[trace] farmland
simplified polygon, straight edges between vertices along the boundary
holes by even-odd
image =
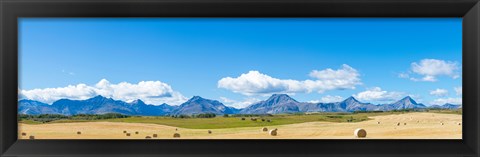
[[[192,118],[150,117],[135,117],[93,120],[89,121],[81,120],[59,120],[47,123],[38,123],[27,121],[19,123],[19,133],[23,132],[34,135],[36,139],[143,139],[154,134],[158,134],[158,139],[172,139],[173,133],[181,133],[181,139],[276,139],[338,139],[353,138],[353,130],[357,128],[364,128],[368,131],[367,139],[427,139],[434,138],[461,139],[462,131],[462,117],[459,113],[442,111],[441,112],[433,111],[431,112],[415,112],[407,113],[399,112],[342,114],[320,113],[296,115],[277,115],[265,117],[258,117],[255,122],[246,116],[244,121],[239,117]],[[279,132],[278,136],[270,136],[268,133],[260,131],[262,127],[273,128],[278,128]],[[123,131],[133,132],[138,131],[139,133],[128,137],[124,135]],[[82,131],[81,135],[74,134],[78,131]],[[29,138],[19,134],[19,138]],[[208,129],[212,131],[212,135],[207,133]],[[268,123],[266,119],[272,120]],[[352,122],[347,122],[352,119]]]

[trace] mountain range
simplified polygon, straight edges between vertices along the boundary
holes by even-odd
[[[119,100],[98,96],[84,100],[75,100],[63,99],[56,101],[50,105],[42,102],[31,100],[20,100],[18,103],[18,113],[34,115],[43,114],[60,114],[65,115],[118,113],[126,115],[156,116],[169,115],[189,115],[205,113],[213,113],[218,115],[227,114],[274,114],[287,113],[310,112],[343,112],[366,111],[386,111],[406,109],[438,108],[445,109],[457,109],[462,107],[461,105],[447,104],[439,106],[435,105],[428,107],[420,103],[415,102],[412,98],[408,96],[400,100],[390,104],[381,104],[377,105],[369,103],[364,103],[359,101],[352,96],[340,102],[328,103],[315,103],[299,102],[285,94],[274,94],[266,100],[255,103],[245,108],[241,109],[226,106],[222,103],[216,100],[205,99],[199,96],[195,96],[179,106],[172,106],[167,104],[155,105],[146,104],[141,100],[136,100],[129,103]]]

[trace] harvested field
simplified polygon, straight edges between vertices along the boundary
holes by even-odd
[[[38,124],[19,124],[19,139],[28,139],[28,136],[21,136],[22,132],[29,134],[35,135],[35,139],[145,139],[146,135],[147,137],[157,133],[158,137],[152,139],[359,139],[354,137],[354,130],[358,128],[362,128],[368,131],[367,137],[362,139],[462,139],[462,125],[458,125],[462,120],[462,115],[455,114],[421,113],[416,113],[396,114],[375,116],[366,121],[350,123],[322,122],[310,122],[270,126],[269,128],[278,128],[278,136],[272,136],[262,130],[263,127],[246,127],[211,129],[190,129],[164,125],[140,123],[110,122],[86,122],[64,123]],[[123,132],[124,130],[128,132],[134,132],[139,131],[139,134],[133,134],[127,137]],[[172,138],[174,133],[182,134],[180,138]],[[408,123],[408,125],[396,125],[399,123]],[[76,135],[77,131],[81,131],[81,136]],[[207,130],[211,130],[215,134],[209,134]],[[177,132],[175,128],[179,128]],[[444,125],[439,124],[444,122]]]

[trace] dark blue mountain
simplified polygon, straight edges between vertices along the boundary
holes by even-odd
[[[40,114],[61,114],[65,115],[118,113],[126,115],[156,116],[167,115],[189,115],[205,113],[213,113],[218,115],[227,114],[235,114],[239,113],[246,114],[277,114],[286,113],[309,112],[343,112],[366,111],[386,111],[408,109],[441,108],[442,109],[455,109],[462,108],[462,105],[446,104],[441,106],[435,105],[427,107],[420,103],[415,102],[412,98],[408,96],[396,102],[389,104],[376,105],[369,103],[364,103],[359,101],[352,96],[340,102],[328,103],[313,103],[299,102],[285,94],[274,94],[266,100],[255,103],[243,109],[238,109],[226,106],[220,102],[215,100],[205,99],[199,96],[195,96],[179,106],[172,106],[164,104],[158,106],[146,104],[141,100],[136,100],[130,103],[105,97],[99,96],[84,100],[75,100],[63,99],[56,101],[51,105],[36,101],[30,100],[20,100],[18,103],[18,113],[35,115]]]
[[[32,100],[20,100],[18,103],[18,113],[21,114],[28,114],[32,115],[45,114],[56,114],[59,112],[54,108],[53,108],[49,105],[48,104]]]
[[[441,105],[434,105],[430,106],[430,108],[443,109],[458,109],[462,108],[462,105],[458,105],[447,103],[446,104],[439,106]]]
[[[143,101],[139,100],[134,101],[131,103],[123,102],[125,101],[115,100],[101,96],[97,96],[92,98],[84,100],[77,100],[61,99],[57,101],[50,105],[29,100],[19,100],[19,113],[26,114],[60,114],[64,115],[87,114],[97,114],[114,113],[118,113],[126,115],[131,115],[154,116],[165,115],[171,112],[175,107],[164,104],[158,106],[145,104]]]
[[[235,108],[226,106],[222,103],[218,101],[215,100],[205,99],[199,96],[194,96],[186,102],[182,104],[171,112],[171,115],[191,115],[205,113],[213,113],[218,115],[229,114],[235,114],[239,112],[239,110]]]
[[[289,96],[285,94],[273,94],[271,97],[264,101],[261,101],[257,103],[251,105],[241,110],[240,113],[247,114],[271,114],[288,113],[292,113],[301,112],[300,107],[301,105],[302,104]]]
[[[411,109],[418,109],[427,108],[426,106],[420,103],[420,104],[415,101],[409,96],[406,97],[396,102],[391,104],[387,104],[381,105],[381,110],[386,111],[394,110]]]
[[[308,112],[343,112],[366,111],[386,111],[406,109],[410,109],[427,108],[423,104],[419,104],[415,102],[412,98],[408,96],[398,101],[391,104],[376,105],[369,103],[363,103],[359,101],[353,97],[350,97],[340,102],[328,103],[313,103],[299,102],[285,94],[274,94],[268,99],[251,105],[241,110],[240,113],[249,114],[274,114],[285,113]]]
[[[377,105],[376,105],[369,103],[363,103],[351,96],[351,97],[348,98],[341,102],[339,102],[338,107],[342,110],[346,112],[361,111],[374,111],[379,110]]]

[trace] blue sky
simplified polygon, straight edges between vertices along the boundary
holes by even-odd
[[[84,99],[98,94],[128,101],[139,98],[153,104],[169,103],[177,104],[195,95],[218,100],[230,106],[241,107],[252,102],[268,98],[273,93],[288,93],[297,100],[318,102],[340,100],[352,95],[365,102],[387,103],[410,94],[417,101],[427,104],[450,102],[457,103],[461,102],[461,93],[456,93],[455,88],[461,87],[461,36],[462,18],[456,18],[274,18],[140,18],[21,18],[19,22],[20,78],[20,97],[42,101],[50,103],[59,98]]]

